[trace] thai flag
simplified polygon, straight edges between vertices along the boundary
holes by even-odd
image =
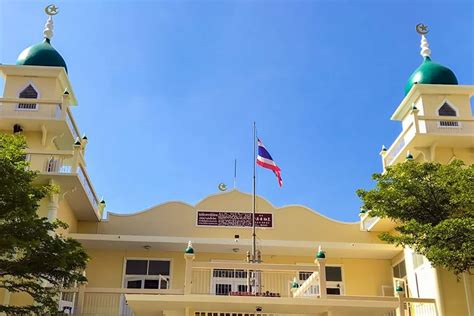
[[[278,180],[279,186],[282,187],[281,169],[280,171],[280,169],[274,161],[269,153],[263,144],[260,139],[257,139],[258,150],[258,154],[256,160],[257,165],[258,165],[264,168],[272,170],[275,174]]]

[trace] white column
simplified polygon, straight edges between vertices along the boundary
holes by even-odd
[[[462,275],[464,286],[465,293],[466,297],[466,302],[467,306],[468,316],[474,316],[474,294],[472,291],[470,279],[470,274],[466,272],[465,271]]]
[[[327,296],[326,283],[326,279],[325,260],[327,259],[323,258],[318,258],[316,259],[319,266],[319,284],[320,298],[326,298]]]
[[[48,204],[48,221],[52,222],[57,219],[57,215],[59,202],[59,194],[55,193],[52,193],[49,198],[50,200]]]
[[[185,263],[185,277],[184,290],[184,294],[187,295],[191,294],[192,290],[192,270],[193,262],[195,257],[194,254],[190,253],[186,253],[185,255],[184,253]]]
[[[434,282],[436,287],[435,292],[436,305],[438,316],[444,316],[444,301],[442,291],[442,289],[439,281],[440,277],[440,272],[438,268],[432,268]]]

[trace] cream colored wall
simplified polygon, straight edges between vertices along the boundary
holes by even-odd
[[[437,109],[442,106],[445,100],[450,104],[454,106],[459,112],[458,113],[459,117],[464,118],[472,117],[469,95],[454,95],[432,94],[425,94],[421,96],[421,100],[419,110],[420,110],[419,114],[427,116],[438,116]]]
[[[102,250],[97,249],[88,251],[91,258],[86,271],[87,278],[89,279],[87,286],[92,287],[119,288],[123,285],[123,276],[124,262],[125,258],[140,258],[171,259],[172,263],[171,272],[172,273],[171,288],[176,289],[183,289],[185,265],[184,256],[183,252],[162,252],[150,250]],[[391,260],[361,259],[333,258],[327,260],[327,265],[342,265],[345,290],[345,295],[382,295],[382,285],[392,285],[391,264]],[[270,256],[264,256],[263,261],[267,263],[281,263],[294,264],[313,263],[314,259],[310,257]],[[195,261],[209,262],[212,260],[243,260],[242,254],[204,253],[197,253]]]
[[[439,281],[441,286],[443,299],[445,308],[445,316],[451,316],[468,315],[467,310],[466,295],[464,289],[464,285],[462,279],[458,281],[453,273],[443,269],[440,269],[439,272],[440,279]],[[471,275],[471,284],[474,284],[474,277]]]
[[[49,77],[29,77],[7,75],[5,81],[4,98],[18,98],[20,93],[28,84],[32,83],[39,93],[39,99],[56,99],[60,100],[62,96],[63,91],[61,91],[59,82],[57,78]]]
[[[143,212],[127,215],[109,214],[108,220],[102,222],[97,225],[79,222],[78,233],[91,233],[125,235],[202,237],[211,238],[233,238],[235,234],[239,234],[241,239],[251,239],[251,229],[234,227],[230,229],[226,227],[196,227],[196,210],[244,211],[250,212],[252,208],[252,195],[233,190],[225,193],[210,196],[194,206],[179,202],[171,202],[157,206]],[[286,206],[277,209],[260,197],[257,200],[257,212],[273,212],[274,228],[268,229],[259,229],[259,238],[267,240],[301,240],[310,241],[315,240],[337,242],[381,243],[376,233],[362,232],[358,223],[342,223],[327,218],[302,206]]]
[[[58,219],[68,224],[69,227],[64,231],[67,233],[73,233],[77,232],[77,226],[78,222],[75,215],[73,211],[65,199],[62,199],[59,204],[58,209]],[[60,230],[63,231],[65,230]]]
[[[436,149],[435,161],[445,164],[449,163],[453,158],[461,160],[467,165],[474,164],[474,135],[473,138],[473,148],[451,148],[441,147]]]

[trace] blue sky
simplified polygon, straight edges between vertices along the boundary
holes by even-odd
[[[422,22],[430,26],[429,40],[433,59],[452,68],[461,84],[473,84],[473,1],[235,1],[59,1],[60,14],[55,17],[55,33],[51,43],[66,60],[79,105],[74,111],[79,127],[90,138],[87,149],[88,171],[98,193],[107,200],[107,210],[115,212],[135,212],[169,200],[180,200],[194,204],[207,195],[218,192],[217,186],[221,181],[232,187],[234,157],[238,162],[238,189],[249,193],[252,187],[252,122],[257,121],[258,134],[282,170],[284,185],[280,190],[272,172],[258,168],[257,192],[275,205],[302,204],[336,220],[357,221],[360,202],[354,190],[372,187],[371,174],[381,171],[380,146],[390,146],[402,127],[389,118],[404,96],[403,88],[408,77],[420,63],[419,35],[415,31],[415,24]],[[13,64],[22,49],[41,40],[45,16],[42,9],[50,2],[0,0],[0,63]]]

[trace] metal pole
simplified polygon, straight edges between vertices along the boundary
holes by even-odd
[[[252,226],[253,230],[252,241],[252,262],[256,262],[256,227],[255,223],[256,207],[256,139],[257,141],[256,134],[256,124],[254,121],[253,128],[253,205]]]
[[[234,162],[234,189],[236,189],[236,185],[237,169],[237,159],[235,159]]]

